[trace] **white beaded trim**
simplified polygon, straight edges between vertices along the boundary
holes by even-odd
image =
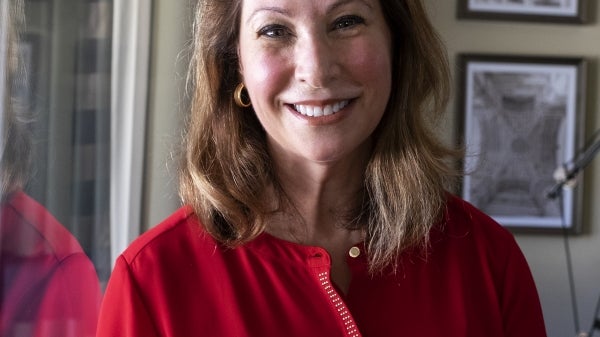
[[[361,337],[361,335],[357,328],[357,327],[349,311],[341,299],[338,293],[336,292],[331,283],[328,272],[323,272],[318,274],[321,284],[328,295],[334,306],[337,310],[345,326],[348,337]]]

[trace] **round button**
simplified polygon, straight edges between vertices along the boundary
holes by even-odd
[[[361,252],[359,248],[355,246],[349,250],[349,256],[353,258],[357,258],[360,254]]]

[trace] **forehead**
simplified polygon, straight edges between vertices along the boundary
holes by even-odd
[[[373,10],[379,8],[379,0],[242,0],[243,15],[247,17],[255,15],[262,12],[273,12],[291,16],[297,14],[304,12],[322,13],[326,14],[336,9],[341,8],[359,6]]]

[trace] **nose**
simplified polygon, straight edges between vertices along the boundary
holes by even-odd
[[[336,54],[331,42],[324,36],[313,34],[300,39],[297,41],[294,54],[295,60],[295,76],[296,80],[308,86],[313,89],[323,88],[329,85],[336,75],[339,70]]]

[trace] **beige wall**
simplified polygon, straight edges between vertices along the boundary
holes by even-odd
[[[457,53],[469,52],[547,55],[556,56],[583,56],[589,60],[587,93],[588,97],[585,119],[585,138],[589,137],[595,130],[600,129],[599,111],[600,107],[598,80],[600,76],[598,61],[600,54],[600,24],[594,22],[583,25],[533,24],[516,22],[456,20],[456,0],[425,0],[432,19],[445,41],[453,66]],[[575,331],[568,283],[565,252],[562,237],[554,235],[517,235],[517,239],[529,262],[540,294],[549,336],[554,337],[573,336]],[[596,159],[584,174],[583,223],[585,234],[570,238],[574,274],[581,328],[585,330],[590,329],[595,303],[600,293],[600,206],[600,159]],[[449,107],[448,136],[451,140],[457,127],[453,124],[454,104]],[[600,17],[597,2],[592,0],[593,19]]]
[[[142,218],[142,227],[146,229],[158,223],[174,211],[180,204],[177,192],[177,152],[180,148],[182,120],[186,110],[185,81],[187,66],[188,49],[191,30],[191,4],[194,0],[154,0],[153,5],[151,59],[150,70],[150,84],[148,104],[149,110],[147,130],[147,156],[145,162],[144,204]]]
[[[176,172],[167,168],[172,148],[179,143],[179,131],[182,114],[184,61],[177,61],[187,39],[189,20],[188,1],[155,0],[154,4],[152,62],[150,71],[152,80],[149,102],[148,149],[144,222],[146,228],[155,224],[174,210],[178,204],[176,193]],[[600,55],[600,25],[596,22],[584,25],[527,24],[522,23],[456,20],[455,15],[456,0],[425,0],[434,22],[446,42],[453,65],[457,53],[468,52],[584,56],[590,60],[588,87],[588,107],[586,115],[586,138],[600,127],[600,101],[597,97],[599,72],[597,60]],[[565,260],[565,253],[562,237],[545,235],[518,235],[517,239],[529,261],[539,289],[548,329],[549,336],[554,337],[574,336],[574,331]],[[582,329],[587,329],[591,323],[595,302],[600,294],[600,206],[600,158],[586,170],[584,178],[583,224],[587,233],[570,239]],[[454,108],[450,105],[446,137],[453,139],[456,127],[453,123]],[[598,18],[600,14],[595,5],[593,17]]]

